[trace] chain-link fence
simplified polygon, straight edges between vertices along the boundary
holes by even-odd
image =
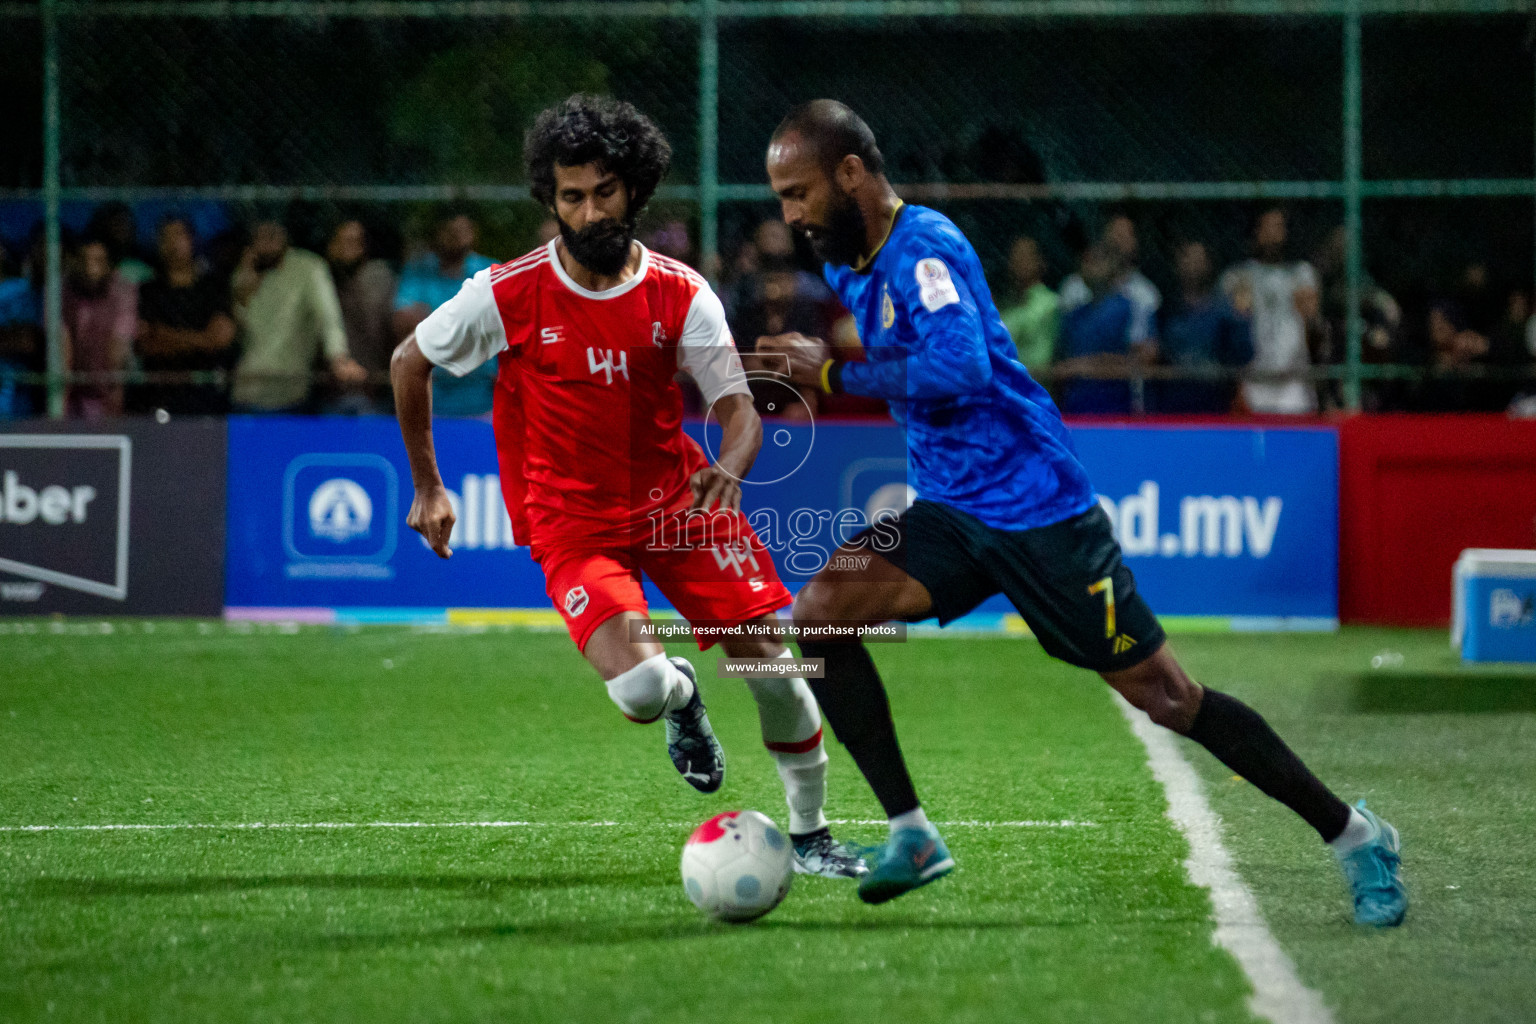
[[[1323,303],[1307,341],[1324,406],[1408,407],[1436,398],[1436,377],[1471,378],[1486,406],[1520,392],[1535,354],[1515,320],[1536,268],[1536,88],[1527,4],[1510,0],[696,0],[664,2],[344,0],[340,2],[48,0],[0,6],[0,233],[12,286],[27,260],[47,340],[27,355],[0,333],[0,372],[12,381],[46,381],[50,410],[59,414],[72,367],[60,325],[64,238],[104,202],[130,203],[146,251],[161,213],[190,210],[205,236],[281,209],[298,244],[323,249],[325,229],[342,216],[363,216],[385,254],[397,258],[425,236],[434,203],[473,202],[486,255],[506,260],[531,247],[545,218],[523,189],[521,138],[535,111],[578,89],[632,100],[665,130],[674,148],[673,173],[647,224],[685,223],[693,240],[675,245],[711,274],[730,277],[756,224],[776,214],[761,166],[766,139],[791,104],[820,95],[845,100],[873,126],[899,191],[948,213],[977,245],[1001,304],[1013,299],[1008,253],[1021,234],[1038,239],[1051,283],[1077,269],[1078,256],[1114,215],[1127,214],[1137,233],[1139,266],[1172,303],[1182,295],[1177,254],[1187,240],[1204,242],[1215,270],[1248,256],[1252,219],[1264,204],[1283,202],[1289,216],[1288,254],[1316,266]],[[1136,366],[1128,374],[1158,378],[1185,370]],[[1190,372],[1233,377],[1235,367]]]

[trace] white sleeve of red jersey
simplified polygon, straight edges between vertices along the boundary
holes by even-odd
[[[688,311],[678,349],[679,366],[691,376],[701,391],[707,405],[712,405],[723,396],[731,394],[751,394],[743,366],[726,322],[722,302],[706,284],[698,289]]]
[[[505,329],[492,289],[489,269],[485,269],[466,281],[454,297],[439,307],[417,326],[415,333],[418,347],[431,362],[463,377],[508,347]]]

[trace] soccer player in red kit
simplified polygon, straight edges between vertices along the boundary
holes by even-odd
[[[519,259],[479,272],[399,346],[391,366],[397,411],[416,489],[407,522],[445,559],[455,517],[438,472],[431,436],[431,374],[435,365],[462,376],[493,357],[499,361],[492,416],[505,501],[517,541],[526,544],[545,573],[548,594],[582,654],[605,681],[609,695],[626,717],[641,724],[665,719],[669,755],[686,781],[705,793],[721,787],[725,765],[689,661],[667,657],[656,641],[632,639],[631,624],[649,618],[640,578],[644,571],[685,619],[696,624],[777,626],[775,611],[791,602],[768,553],[740,510],[741,486],[761,445],[762,430],[719,300],[702,277],[684,264],[648,250],[634,239],[636,220],[668,169],[671,148],[655,125],[626,102],[578,95],[539,115],[524,141],[532,194],[556,215],[561,236]],[[797,871],[854,878],[866,870],[856,854],[832,836],[823,813],[826,764],[819,709],[804,679],[791,675],[747,679],[759,709],[763,738],[785,784]],[[696,381],[724,433],[714,465],[682,430],[682,395],[674,379],[680,369]],[[728,657],[762,659],[791,657],[773,633],[767,639],[730,635],[719,641]]]

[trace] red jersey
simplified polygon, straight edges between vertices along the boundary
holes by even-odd
[[[643,247],[635,276],[618,286],[598,293],[578,286],[561,267],[555,240],[521,258],[478,273],[416,329],[417,344],[428,359],[461,377],[493,356],[500,359],[492,414],[504,494],[516,541],[544,547],[564,541],[600,539],[623,543],[648,526],[649,516],[690,502],[689,477],[709,463],[697,443],[682,433],[683,399],[675,379],[680,368],[690,373],[710,405],[726,394],[750,394],[719,300],[697,271]]]

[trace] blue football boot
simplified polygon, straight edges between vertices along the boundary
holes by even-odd
[[[865,903],[880,904],[945,876],[954,869],[955,863],[937,830],[913,828],[896,831],[885,844],[871,849],[870,854],[874,862],[869,872],[859,881],[859,896]]]
[[[1363,799],[1355,808],[1368,820],[1375,830],[1375,836],[1338,860],[1352,890],[1354,906],[1354,919],[1357,924],[1379,927],[1398,926],[1404,919],[1408,902],[1407,892],[1400,874],[1400,842],[1397,830],[1368,810]]]

